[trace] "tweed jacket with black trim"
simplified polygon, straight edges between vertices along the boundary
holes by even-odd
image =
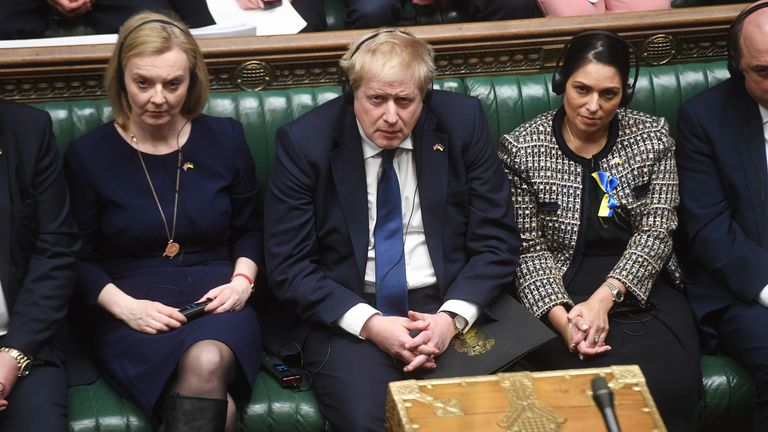
[[[499,153],[510,181],[512,200],[523,242],[520,263],[516,278],[517,295],[531,312],[540,317],[557,305],[574,305],[564,288],[579,260],[580,238],[586,234],[580,231],[583,209],[582,190],[594,170],[599,170],[619,179],[614,194],[618,206],[614,209],[631,222],[632,232],[627,248],[616,265],[607,275],[621,281],[628,290],[627,300],[645,304],[655,280],[663,267],[669,272],[675,285],[680,285],[680,271],[672,251],[672,235],[677,223],[676,207],[679,201],[677,173],[674,156],[674,143],[665,120],[632,110],[619,109],[613,124],[617,130],[608,141],[599,159],[590,160],[566,155],[567,150],[559,146],[553,130],[560,131],[560,123],[553,129],[557,110],[543,114],[502,137]]]

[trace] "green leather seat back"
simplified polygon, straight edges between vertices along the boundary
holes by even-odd
[[[283,124],[298,117],[313,108],[337,96],[340,92],[339,86],[327,86],[253,92],[211,93],[206,112],[212,115],[234,117],[244,124],[246,136],[256,161],[259,180],[265,185],[270,172],[270,165],[274,155],[275,131]],[[542,113],[558,107],[561,103],[561,97],[551,93],[551,74],[512,75],[451,78],[435,81],[434,88],[468,94],[479,98],[485,109],[493,142],[498,143],[501,136]],[[635,109],[667,118],[674,137],[676,130],[677,109],[681,102],[727,78],[728,74],[724,61],[641,68],[636,91],[630,106]],[[107,99],[42,103],[37,105],[50,113],[54,122],[54,130],[62,150],[75,138],[111,119],[111,110]]]
[[[255,160],[258,178],[262,185],[266,185],[270,169],[271,162],[274,156],[274,140],[277,129],[283,124],[300,116],[315,107],[339,95],[339,87],[316,87],[281,90],[271,90],[258,92],[212,93],[209,98],[209,102],[205,112],[215,116],[232,117],[240,120],[244,125],[245,133]]]
[[[501,136],[513,130],[523,123],[542,113],[560,107],[561,97],[551,92],[551,74],[534,74],[464,78],[466,93],[477,97],[482,101],[488,121],[492,139],[497,144]],[[708,63],[697,63],[641,68],[634,96],[630,104],[631,108],[658,116],[664,116],[669,124],[672,135],[676,137],[677,109],[682,102],[729,77],[724,61]]]

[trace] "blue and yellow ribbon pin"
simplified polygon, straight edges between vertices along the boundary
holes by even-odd
[[[601,171],[592,172],[592,176],[597,181],[601,189],[605,192],[598,212],[598,216],[603,217],[612,217],[613,213],[613,208],[617,207],[618,205],[613,192],[618,183],[618,179]]]

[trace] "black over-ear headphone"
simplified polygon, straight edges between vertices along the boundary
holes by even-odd
[[[117,62],[117,76],[119,85],[124,92],[126,91],[124,74],[125,74],[122,63],[122,55],[124,46],[131,34],[141,27],[151,23],[157,23],[167,25],[175,28],[184,33],[188,33],[188,31],[171,21],[164,19],[149,19],[138,24],[124,35],[118,47],[116,60]],[[189,89],[193,86],[196,80],[195,65],[190,65],[190,78]]]
[[[728,60],[727,67],[731,77],[738,79],[743,79],[743,74],[740,68],[740,62],[741,56],[739,44],[741,41],[737,40],[736,29],[738,27],[742,27],[745,19],[752,14],[764,8],[768,7],[768,2],[764,2],[748,7],[741,11],[731,24],[729,28],[728,37],[727,50]],[[737,33],[741,34],[740,29]]]
[[[351,60],[360,49],[368,42],[386,33],[398,33],[412,38],[416,37],[412,34],[403,30],[393,29],[391,30],[384,30],[370,35],[358,43],[352,51],[347,61]],[[350,104],[352,104],[354,100],[354,91],[347,75],[342,68],[339,68],[341,90],[345,101]],[[432,87],[430,83],[427,90],[427,94],[425,100],[429,94],[430,87]]]
[[[574,41],[580,38],[592,35],[603,35],[619,41],[627,46],[632,57],[634,57],[634,77],[631,83],[629,82],[624,83],[621,100],[619,106],[624,107],[628,105],[633,97],[639,74],[639,60],[633,46],[627,41],[621,37],[611,32],[600,30],[591,30],[582,32],[572,37],[570,41],[564,46],[557,60],[553,74],[551,83],[553,92],[558,95],[565,93],[566,83],[561,63],[570,47]]]

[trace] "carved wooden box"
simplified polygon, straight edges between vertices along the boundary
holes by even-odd
[[[540,372],[519,372],[473,377],[390,382],[387,403],[387,430],[400,432],[501,431],[533,432],[546,431],[606,431],[600,412],[592,400],[591,380],[598,375],[604,376],[614,394],[614,403],[619,424],[623,432],[640,431],[666,431],[639,367],[634,365],[603,368]]]

